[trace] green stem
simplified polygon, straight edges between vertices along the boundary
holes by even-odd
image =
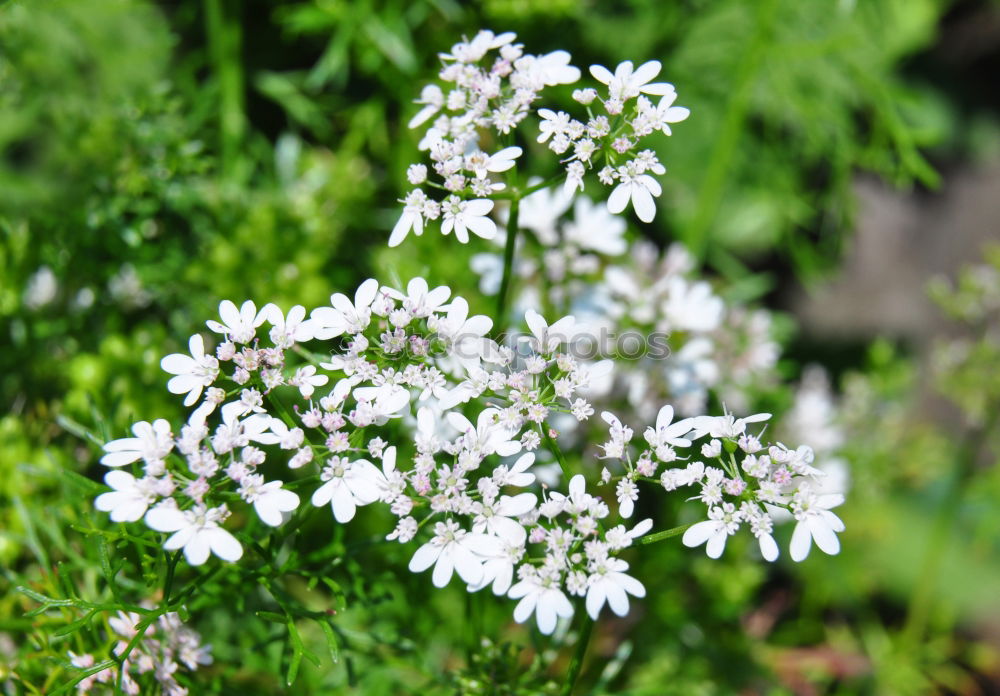
[[[775,15],[776,0],[764,0],[757,5],[754,32],[749,41],[739,66],[725,111],[725,117],[715,141],[705,176],[700,187],[695,213],[682,235],[692,253],[698,258],[703,258],[706,250],[709,228],[720,206],[728,177],[733,168],[731,163],[739,150],[741,137],[749,108],[753,89],[761,62],[769,44],[768,40]]]
[[[692,524],[683,525],[659,532],[641,537],[635,542],[638,545],[643,545],[655,543],[667,539],[683,534]]]
[[[245,101],[241,52],[242,28],[237,14],[239,5],[230,0],[206,0],[205,7],[206,30],[210,58],[217,82],[219,105],[219,120],[222,168],[227,178],[237,175],[237,165],[246,128]]]
[[[503,275],[497,301],[496,323],[494,328],[498,336],[507,330],[507,313],[514,256],[518,228],[519,198],[514,198],[511,203],[506,229],[507,236],[505,245]]]
[[[934,524],[928,541],[916,586],[911,594],[902,635],[902,644],[909,648],[916,648],[921,643],[932,608],[935,588],[945,555],[950,545],[949,540],[966,488],[973,475],[978,454],[997,421],[1000,412],[994,407],[987,422],[968,431],[961,446],[957,466],[935,516]]]
[[[538,428],[548,448],[555,457],[559,465],[563,475],[567,482],[570,480],[570,471],[561,451],[555,439],[550,435],[549,431],[544,424],[539,423]]]
[[[589,643],[593,627],[595,622],[585,610],[583,613],[583,621],[577,643],[576,649],[570,662],[567,675],[563,688],[561,692],[561,696],[570,696],[578,679],[582,669],[584,659]]]

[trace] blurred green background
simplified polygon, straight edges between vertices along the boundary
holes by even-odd
[[[90,511],[91,491],[64,470],[98,479],[98,447],[86,435],[121,436],[132,420],[181,415],[158,366],[226,298],[315,306],[373,273],[385,281],[420,273],[474,296],[469,247],[441,252],[434,235],[408,239],[402,250],[385,250],[417,139],[405,127],[421,85],[434,76],[438,53],[480,28],[515,32],[531,53],[568,49],[577,65],[657,58],[693,116],[656,145],[669,171],[656,220],[638,231],[660,245],[682,240],[734,296],[792,314],[803,324],[791,340],[783,370],[794,381],[807,364],[820,363],[832,376],[852,481],[843,554],[765,568],[745,558],[738,543],[719,563],[669,544],[635,564],[651,595],[627,620],[601,622],[583,681],[596,694],[1000,694],[1000,495],[994,415],[1000,407],[996,317],[946,316],[922,300],[929,279],[982,255],[981,240],[1000,240],[994,209],[1000,188],[1000,4],[986,0],[716,0],[597,2],[509,0],[205,1],[41,0],[0,4],[0,490],[0,681],[7,693],[47,693],[25,686],[68,671],[54,622],[22,617],[33,603],[11,590],[17,584],[100,597],[105,590],[82,528],[109,524]],[[470,659],[447,638],[468,633],[461,591],[437,592],[405,571],[405,552],[363,549],[328,574],[344,612],[343,656],[305,665],[295,690],[284,690],[273,624],[221,609],[206,596],[192,622],[215,647],[216,661],[194,693],[540,693],[560,670],[546,671],[552,647],[516,652],[514,672],[499,643]],[[969,208],[964,190],[978,190],[982,212],[953,226],[948,211]],[[967,332],[973,348],[951,363],[933,357]],[[493,625],[504,626],[510,606],[502,601],[482,605]],[[505,626],[502,638],[528,647],[538,638]],[[836,294],[867,282],[885,297]],[[912,254],[944,245],[950,254]]]

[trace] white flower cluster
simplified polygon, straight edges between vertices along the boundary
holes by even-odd
[[[584,363],[563,351],[580,329],[571,315],[550,323],[533,310],[524,315],[530,332],[514,346],[501,346],[487,337],[493,321],[481,315],[469,316],[468,303],[443,286],[431,289],[423,278],[415,278],[402,291],[365,280],[352,299],[338,293],[307,317],[300,306],[285,315],[272,305],[221,303],[219,320],[206,323],[222,340],[209,356],[199,335],[190,339],[191,355],[171,354],[161,364],[172,376],[167,387],[195,409],[176,437],[165,420],[135,423],[132,437],[108,442],[101,463],[113,468],[104,479],[113,490],[98,496],[94,504],[118,522],[144,521],[151,529],[169,534],[163,548],[182,551],[190,564],[202,564],[213,554],[227,561],[239,561],[244,547],[225,527],[230,503],[241,498],[265,525],[279,526],[299,507],[300,499],[277,475],[280,466],[319,474],[320,483],[311,493],[312,506],[329,507],[336,522],[349,523],[360,506],[383,503],[398,520],[387,539],[408,543],[428,524],[434,536],[416,550],[409,568],[417,573],[433,567],[433,584],[443,587],[455,572],[472,592],[490,586],[493,592],[519,600],[514,617],[521,622],[534,613],[542,631],[552,632],[557,618],[573,612],[569,596],[585,596],[587,611],[595,617],[605,602],[619,615],[629,610],[627,595],[642,597],[644,590],[617,555],[652,526],[647,520],[630,530],[611,521],[609,507],[587,491],[582,475],[571,476],[566,494],[538,489],[531,467],[544,437],[549,454],[563,462],[548,421],[558,415],[585,422],[594,409],[582,394],[611,368],[611,361]],[[690,419],[671,426],[669,406],[646,436],[651,447],[617,484],[621,518],[631,517],[637,479],[655,474],[654,455],[661,463],[677,459],[673,447],[688,445],[694,429],[735,440],[749,454],[743,465],[749,484],[724,461],[722,470],[704,466],[684,484],[720,485],[735,496],[770,490],[767,504],[789,507],[803,519],[813,520],[826,502],[810,498],[804,485],[789,500],[784,485],[814,473],[802,454],[773,447],[770,455],[756,456],[755,438],[743,435],[744,421]],[[607,416],[614,428],[604,456],[628,460],[629,429]],[[314,356],[300,343],[326,340],[320,365],[294,365],[294,355]],[[304,400],[291,415],[275,392],[280,388]],[[748,505],[727,514],[728,524],[750,519]],[[831,550],[829,540],[808,523],[822,549]],[[141,462],[141,479],[123,469]],[[753,528],[770,530],[763,512]],[[713,509],[726,510],[722,497],[712,500]]]
[[[542,55],[526,54],[511,32],[496,35],[483,29],[471,40],[455,44],[450,53],[441,55],[443,66],[438,76],[442,84],[427,84],[416,101],[422,107],[408,124],[414,129],[434,118],[418,146],[428,153],[431,169],[421,162],[407,168],[407,181],[415,187],[402,200],[404,211],[390,234],[389,247],[398,246],[410,232],[421,236],[426,222],[442,218],[442,234],[454,232],[459,241],[466,244],[471,233],[488,240],[496,237],[496,224],[488,217],[495,205],[490,198],[508,187],[499,175],[514,168],[523,148],[511,145],[489,153],[480,148],[483,141],[509,141],[517,126],[529,115],[543,88],[578,82],[581,72],[569,64],[570,54],[561,50]],[[574,98],[588,108],[596,100],[602,104],[607,115],[590,116],[586,123],[573,119],[568,113],[540,107],[538,142],[564,158],[567,192],[584,189],[584,173],[601,163],[598,178],[604,185],[615,186],[608,200],[608,210],[620,214],[630,201],[641,221],[651,221],[655,215],[654,196],[659,196],[662,188],[650,174],[666,173],[653,150],[636,151],[640,139],[657,131],[671,135],[670,124],[684,120],[690,114],[687,108],[672,105],[677,96],[672,84],[651,82],[660,72],[660,62],[649,61],[634,71],[631,62],[621,63],[613,74],[600,65],[590,66],[591,75],[609,89],[606,98],[598,99],[597,89],[575,89]],[[442,201],[429,196],[424,186],[447,193]],[[643,94],[660,96],[656,106]]]
[[[631,334],[648,341],[657,336],[661,343],[615,362],[615,385],[608,384],[606,391],[622,392],[640,419],[651,420],[666,399],[685,415],[703,415],[711,392],[741,411],[748,407],[751,388],[773,382],[780,348],[772,336],[771,315],[763,309],[750,309],[722,298],[710,283],[696,275],[694,258],[677,242],[661,254],[651,242],[635,242],[626,255],[625,223],[585,197],[550,188],[537,191],[522,200],[520,223],[539,244],[521,244],[513,270],[520,292],[514,304],[522,309],[545,304],[582,318],[594,332],[613,338]],[[471,267],[480,277],[480,289],[487,294],[497,294],[504,260],[498,252],[483,252],[472,256]]]
[[[118,693],[114,686],[120,681],[121,694],[140,695],[141,689],[138,679],[141,675],[152,674],[164,696],[187,696],[189,690],[178,683],[175,677],[179,670],[196,671],[199,667],[212,664],[211,645],[202,645],[200,634],[184,625],[176,612],[161,615],[155,624],[151,624],[122,662],[120,675],[118,666],[109,667],[88,676],[77,683],[77,693],[82,694],[105,694]],[[130,642],[136,637],[140,616],[131,612],[118,612],[117,616],[110,618],[107,623],[117,638],[114,653],[119,656],[124,655]],[[88,653],[78,654],[69,651],[70,664],[77,669],[89,669],[96,664],[94,656]]]
[[[792,451],[779,442],[768,446],[747,430],[748,425],[769,420],[771,415],[766,413],[737,418],[729,414],[721,416],[699,416],[673,422],[674,410],[669,404],[660,410],[655,426],[645,429],[644,438],[648,447],[633,460],[629,447],[634,432],[609,411],[601,415],[610,426],[610,439],[603,446],[605,458],[620,460],[626,472],[618,479],[616,490],[621,517],[630,518],[639,494],[638,481],[658,481],[666,491],[695,486],[699,492],[695,497],[708,507],[708,520],[694,523],[685,532],[681,542],[690,547],[706,544],[706,552],[711,559],[721,556],[728,538],[745,525],[757,539],[762,556],[769,561],[777,560],[780,551],[772,535],[775,518],[781,518],[780,511],[790,511],[797,522],[791,541],[790,554],[794,562],[806,559],[813,540],[824,553],[837,554],[840,548],[836,533],[844,530],[843,522],[830,510],[844,502],[842,494],[819,494],[815,492],[825,473],[812,466],[814,453],[807,445]],[[699,459],[682,457],[680,452],[705,436],[712,438],[701,446]],[[660,466],[665,467],[656,478]]]
[[[613,74],[604,66],[592,65],[589,71],[594,78],[607,87],[607,95],[603,97],[593,88],[575,90],[573,96],[576,101],[588,107],[588,119],[585,124],[565,112],[541,109],[538,114],[543,118],[537,140],[558,155],[567,155],[565,189],[583,191],[585,172],[599,165],[598,180],[606,186],[614,186],[607,203],[609,212],[621,214],[630,203],[641,221],[652,222],[656,211],[654,198],[662,193],[661,185],[649,174],[663,175],[666,170],[651,149],[637,151],[640,140],[656,132],[672,135],[670,124],[685,120],[690,113],[687,108],[674,105],[677,95],[673,84],[653,81],[660,74],[661,64],[655,60],[644,63],[635,70],[631,61],[620,62]],[[600,102],[606,114],[593,115],[590,107],[596,101]],[[646,95],[659,96],[659,102],[654,105]]]

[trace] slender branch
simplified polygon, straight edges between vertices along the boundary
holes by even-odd
[[[548,428],[543,424],[539,422],[538,428],[548,448],[555,457],[566,480],[568,481],[570,477],[570,471],[556,440],[551,436]]]
[[[655,543],[667,539],[683,534],[692,524],[683,525],[659,532],[641,537],[634,542],[638,545],[643,545]]]
[[[496,323],[494,329],[498,334],[504,332],[507,327],[508,294],[509,295],[518,228],[519,198],[514,198],[511,203],[506,228],[506,242],[504,254],[504,263],[502,279],[497,301]]]
[[[561,692],[561,696],[570,696],[582,670],[584,658],[589,644],[592,631],[595,622],[586,611],[582,611],[583,623],[581,627],[575,651],[569,665],[566,679]]]

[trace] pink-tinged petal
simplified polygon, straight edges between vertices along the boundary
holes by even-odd
[[[540,341],[544,340],[548,329],[548,325],[544,318],[539,313],[532,309],[528,309],[525,313],[525,320],[533,335]]]
[[[638,218],[644,222],[652,222],[655,217],[656,209],[655,203],[651,194],[646,188],[638,184],[633,184],[631,192],[631,198],[634,209]]]
[[[547,597],[543,597],[538,603],[536,607],[536,618],[539,629],[543,634],[548,635],[552,633],[556,626],[557,618],[554,606],[549,603]]]
[[[675,92],[674,86],[670,83],[650,83],[639,88],[641,92],[649,95],[658,96],[668,95]]]
[[[221,528],[214,528],[203,531],[201,536],[206,536],[212,552],[221,559],[232,562],[238,561],[243,556],[243,551],[242,547],[236,538],[226,530]]]
[[[197,366],[197,362],[189,356],[178,353],[173,353],[162,358],[160,363],[161,369],[168,373],[178,375],[190,372]]]
[[[665,405],[659,410],[656,420],[656,429],[658,430],[666,428],[670,425],[673,418],[674,410],[671,405]]]
[[[621,617],[627,615],[629,608],[629,602],[628,597],[624,589],[617,584],[611,581],[607,581],[607,598],[609,606],[614,613]]]
[[[134,451],[123,451],[121,452],[111,452],[103,456],[100,460],[100,464],[110,467],[120,467],[136,461],[141,457],[141,453]]]
[[[455,569],[462,580],[468,584],[473,585],[477,585],[481,583],[483,578],[483,572],[482,561],[470,550],[460,543],[457,543],[452,546],[452,557]]]
[[[229,332],[229,327],[217,321],[213,320],[207,320],[206,325],[211,331],[222,334],[225,334]]]
[[[352,520],[356,513],[356,505],[354,497],[346,485],[339,485],[333,492],[331,503],[332,510],[336,521],[343,524]]]
[[[619,503],[619,513],[622,518],[629,519],[632,517],[634,510],[634,501],[630,498],[626,497]]]
[[[315,490],[311,498],[311,504],[316,507],[320,507],[329,503],[333,496],[334,488],[341,484],[341,480],[337,479],[333,479],[325,483],[319,488]]]
[[[835,532],[842,532],[845,530],[845,526],[842,520],[834,513],[829,510],[821,510],[819,513],[822,519],[825,520],[829,527]]]
[[[724,530],[717,530],[709,539],[706,545],[706,554],[711,558],[716,559],[720,557],[724,550],[728,535]]]
[[[619,63],[615,71],[614,78],[622,82],[628,81],[633,74],[633,63],[630,61],[624,61]]]
[[[492,219],[484,217],[474,217],[466,220],[466,225],[474,234],[483,239],[492,239],[496,236],[497,230],[496,225]]]
[[[601,609],[606,601],[606,592],[605,587],[606,583],[603,581],[598,581],[588,589],[586,597],[586,609],[589,615],[592,619],[597,620]]]
[[[661,69],[661,65],[659,61],[651,60],[639,66],[631,76],[630,83],[634,85],[643,85],[654,79],[659,73]]]
[[[107,473],[104,478],[106,484],[118,491],[125,490],[130,490],[134,488],[136,480],[131,474],[123,471],[115,470]]]
[[[637,523],[628,533],[628,536],[634,539],[638,538],[646,534],[653,527],[653,521],[648,518]]]
[[[682,538],[682,543],[689,548],[693,548],[705,544],[715,531],[717,523],[713,521],[703,521],[694,524],[686,530]]]
[[[630,198],[631,185],[626,183],[619,183],[612,192],[609,197],[607,203],[608,211],[614,214],[618,214],[623,212]]]
[[[589,69],[590,73],[595,79],[607,86],[614,77],[608,69],[600,65],[591,65]],[[550,111],[546,109],[538,111],[545,117],[544,111]],[[556,115],[549,112],[551,114],[550,118]]]
[[[111,512],[110,519],[115,522],[135,522],[142,518],[149,505],[143,499],[125,499]],[[125,497],[129,494],[116,494]]]
[[[347,296],[341,293],[336,293],[331,296],[331,304],[334,309],[342,315],[355,313],[355,306]]]
[[[685,107],[675,106],[669,108],[664,116],[664,120],[670,123],[677,123],[686,120],[690,114],[690,110]]]
[[[770,562],[774,562],[778,558],[779,550],[774,538],[769,534],[762,534],[758,539],[760,550],[764,559]]]
[[[435,563],[440,555],[442,547],[428,542],[417,549],[410,561],[408,567],[410,571],[415,573],[422,572]]]
[[[196,535],[197,531],[195,527],[189,526],[178,531],[168,538],[162,547],[166,550],[177,550],[186,546]]]
[[[521,443],[516,440],[510,440],[501,443],[495,447],[495,453],[502,457],[511,456],[517,453],[521,450]]]
[[[837,493],[832,493],[830,494],[824,494],[817,497],[817,503],[820,507],[828,510],[839,506],[843,504],[845,500],[844,495]]]
[[[517,522],[507,517],[499,516],[491,517],[489,522],[495,534],[512,546],[521,546],[525,541],[527,534],[523,527]]]
[[[619,585],[628,593],[638,598],[643,598],[646,594],[645,586],[638,580],[622,573],[616,574],[616,579]]]
[[[520,602],[516,606],[513,613],[514,620],[518,623],[523,623],[528,620],[535,609],[537,602],[537,595],[532,593],[524,595]],[[512,592],[522,583],[519,583],[511,589],[510,597],[515,598]]]
[[[240,313],[239,311],[233,302],[227,299],[220,302],[219,309],[219,315],[224,323],[230,327],[236,327],[240,322]]]
[[[494,205],[493,201],[486,199],[474,199],[466,202],[463,210],[466,216],[479,217],[486,215],[493,209]]]
[[[163,507],[159,507],[149,510],[145,517],[145,522],[151,529],[161,532],[175,532],[188,526],[185,515],[179,510],[175,508]]]
[[[453,544],[450,544],[443,549],[436,562],[434,568],[432,575],[432,582],[436,587],[441,588],[446,586],[450,580],[454,570],[453,549]]]
[[[647,174],[644,174],[637,177],[637,181],[638,185],[647,190],[654,196],[659,196],[662,192],[662,188],[658,181],[653,177]],[[708,295],[711,292],[707,285],[703,285]]]
[[[395,247],[402,243],[412,228],[414,223],[415,218],[419,215],[408,211],[404,211],[397,222],[392,229],[388,243],[388,247]]]
[[[266,524],[273,527],[281,526],[282,520],[282,516],[278,508],[273,505],[268,496],[264,496],[256,499],[253,504],[255,511],[260,519]]]
[[[817,546],[825,553],[832,555],[838,554],[840,550],[840,544],[837,536],[822,517],[818,516],[810,515],[806,519],[806,523]]]
[[[203,533],[194,534],[183,547],[185,557],[190,565],[202,565],[207,560],[210,553],[210,544],[203,530]]]
[[[499,507],[499,511],[502,516],[514,517],[522,515],[534,508],[537,503],[537,497],[532,493],[522,493],[511,497],[505,496],[500,496]]]
[[[800,562],[807,557],[811,546],[812,538],[808,526],[805,522],[798,522],[793,532],[790,547],[790,555],[793,561]]]
[[[379,285],[377,280],[370,278],[362,283],[357,290],[355,296],[355,304],[360,309],[369,307],[374,300],[377,294]]]

